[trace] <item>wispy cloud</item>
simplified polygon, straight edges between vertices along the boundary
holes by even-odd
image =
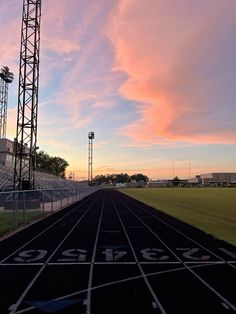
[[[214,163],[218,169],[232,169],[235,158],[234,145],[229,145],[236,142],[235,107],[236,94],[235,90],[236,72],[235,54],[236,46],[235,38],[236,26],[235,18],[236,10],[236,0],[177,0],[99,0],[84,1],[70,0],[45,0],[42,4],[38,133],[39,146],[53,155],[58,154],[67,159],[73,168],[87,173],[87,135],[89,130],[94,130],[96,135],[95,146],[95,169],[102,172],[142,171],[159,176],[162,172],[163,178],[170,167],[168,163],[170,154],[178,157],[184,151],[189,151],[189,158],[194,159],[199,150],[204,156],[198,155],[198,162],[204,171]],[[15,79],[9,90],[8,137],[15,137],[20,40],[22,1],[10,0],[0,0],[0,52],[2,65],[8,65],[15,75]],[[205,164],[200,163],[210,155],[212,160]],[[160,159],[160,155],[167,161],[167,165]],[[179,165],[179,169],[186,167]]]
[[[185,3],[181,2],[148,0],[148,6],[145,1],[120,0],[111,17],[108,34],[114,48],[115,56],[114,70],[123,71],[128,75],[128,79],[121,86],[119,91],[123,97],[137,102],[136,109],[139,115],[139,119],[122,128],[120,134],[131,137],[135,142],[154,141],[158,144],[160,138],[169,141],[181,141],[195,143],[236,143],[235,110],[234,100],[236,96],[234,85],[236,77],[234,57],[234,53],[236,46],[233,35],[236,29],[235,15],[236,11],[236,2],[231,0],[222,1],[216,0],[212,6],[212,0]]]

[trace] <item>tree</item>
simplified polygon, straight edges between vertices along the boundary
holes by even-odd
[[[181,180],[177,177],[179,176],[177,176],[173,178],[173,186],[178,186],[179,185]]]
[[[130,181],[130,178],[128,174],[126,172],[125,174],[121,173],[122,174],[118,174],[115,176],[115,180],[114,183],[124,183]]]
[[[36,170],[38,169],[46,171],[57,176],[63,177],[64,179],[65,175],[65,171],[69,164],[66,160],[60,157],[53,157],[46,153],[43,150],[36,153]]]
[[[149,178],[147,176],[140,173],[132,175],[130,177],[131,180],[135,180],[137,182],[148,182],[149,180]]]
[[[99,185],[103,184],[108,183],[108,181],[107,176],[103,175],[98,175],[94,177],[93,181],[97,183]]]
[[[94,181],[98,183],[100,185],[104,183],[113,183],[111,184],[130,182],[131,180],[135,180],[138,182],[145,182],[149,181],[149,178],[146,176],[142,174],[137,174],[130,176],[126,173],[121,173],[119,174],[113,174],[101,175],[97,175],[94,179]]]

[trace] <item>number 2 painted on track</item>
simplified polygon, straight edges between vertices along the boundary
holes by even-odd
[[[186,251],[186,252],[182,254],[184,258],[185,257],[187,259],[198,261],[205,261],[210,259],[210,256],[208,255],[203,255],[199,257],[194,256],[192,255],[198,252],[199,252],[199,248],[176,248],[177,251]]]
[[[24,263],[25,262],[27,263],[34,262],[38,261],[42,259],[47,255],[47,251],[46,250],[42,250],[38,249],[40,250],[29,250],[21,252],[17,255],[19,256],[14,258],[14,259],[16,262],[20,262]]]

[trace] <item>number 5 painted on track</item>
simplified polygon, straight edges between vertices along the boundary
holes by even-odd
[[[87,250],[79,249],[70,249],[62,252],[62,255],[66,257],[64,258],[60,258],[56,260],[59,262],[84,262],[86,260],[87,254]]]

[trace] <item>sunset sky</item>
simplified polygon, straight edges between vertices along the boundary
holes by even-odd
[[[126,172],[130,174],[141,172],[153,179],[173,177],[173,160],[175,169],[174,174],[182,178],[189,178],[189,163],[191,163],[191,176],[206,172],[236,171],[236,0],[56,0],[42,0],[39,104],[38,143],[39,147],[50,154],[65,158],[70,164],[69,170],[74,171],[77,179],[87,178],[88,131],[95,131],[94,152],[94,174]],[[7,137],[11,139],[15,138],[21,21],[23,0],[0,0],[0,65],[7,65],[15,75],[14,83],[9,86],[8,120]]]

